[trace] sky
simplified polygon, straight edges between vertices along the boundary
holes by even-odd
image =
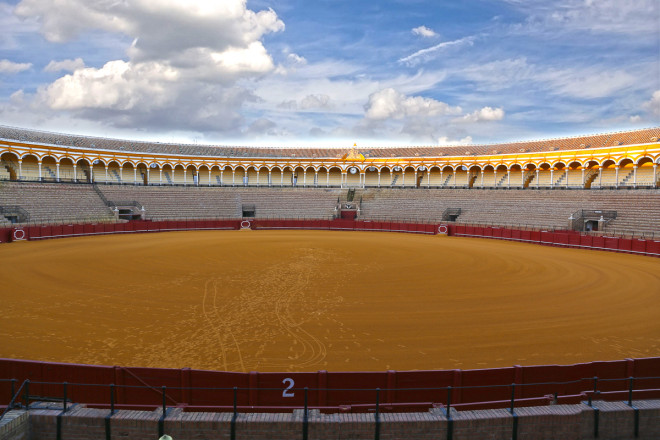
[[[540,139],[660,126],[660,3],[656,0],[380,0],[0,0],[0,124],[59,132],[152,141],[284,147],[423,146],[490,143]]]

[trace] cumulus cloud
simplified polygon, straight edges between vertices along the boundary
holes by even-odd
[[[13,74],[19,73],[26,70],[30,69],[32,67],[32,63],[18,63],[5,59],[0,60],[0,73]]]
[[[325,94],[315,94],[313,95],[309,95],[302,99],[300,103],[300,108],[305,110],[312,109],[322,109],[330,107],[330,97]]]
[[[48,65],[44,69],[44,71],[49,72],[55,72],[66,71],[73,72],[77,70],[85,67],[84,61],[80,58],[76,58],[75,60],[70,59],[58,61],[51,60]]]
[[[431,29],[423,25],[412,29],[413,34],[427,38],[429,38],[433,37],[437,35],[437,33]]]
[[[465,115],[457,120],[456,121],[471,122],[490,121],[503,120],[505,113],[502,108],[493,108],[488,106]]]
[[[109,61],[99,68],[85,67],[81,59],[50,62],[45,71],[67,70],[72,72],[39,89],[35,100],[51,109],[71,111],[84,118],[107,117],[109,123],[140,126],[146,122],[173,123],[175,127],[206,126],[211,118],[222,115],[235,123],[243,103],[253,101],[255,96],[235,84],[241,79],[261,76],[274,70],[273,60],[260,39],[266,34],[283,30],[284,24],[271,9],[257,12],[247,9],[245,0],[224,0],[220,2],[209,2],[205,0],[137,0],[133,1],[81,0],[20,0],[14,11],[19,16],[39,21],[41,32],[47,40],[58,43],[69,41],[85,32],[99,30],[129,37],[134,41],[126,50],[128,59]],[[223,127],[224,121],[215,126]]]
[[[643,104],[643,108],[656,117],[660,117],[660,90],[656,90],[652,95],[651,99]]]
[[[432,99],[419,96],[408,97],[392,88],[386,88],[370,95],[368,102],[365,107],[365,117],[370,120],[400,119],[410,116],[439,116],[444,115],[459,114],[461,111],[460,107],[452,107],[443,102]]]

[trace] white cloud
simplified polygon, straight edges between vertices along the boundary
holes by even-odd
[[[239,112],[243,104],[257,100],[254,94],[235,84],[241,79],[258,77],[275,70],[272,58],[260,40],[266,33],[282,31],[285,26],[272,9],[256,12],[246,8],[245,0],[224,0],[220,2],[209,2],[205,0],[139,0],[129,1],[87,0],[21,0],[14,10],[18,16],[39,21],[41,33],[51,42],[66,42],[86,32],[101,31],[129,37],[134,41],[126,50],[129,59],[108,61],[101,67],[84,67],[83,59],[51,61],[45,71],[73,71],[48,85],[40,86],[33,100],[52,109],[73,112],[79,117],[90,119],[101,117],[106,123],[121,126],[187,128],[208,127],[237,130],[242,118]],[[304,58],[290,53],[289,62],[304,65]],[[214,123],[214,118],[223,118]]]
[[[84,61],[80,58],[76,58],[75,60],[69,59],[58,61],[51,60],[48,65],[44,69],[44,71],[49,72],[53,72],[66,71],[73,72],[77,70],[85,67]]]
[[[488,106],[482,108],[464,116],[455,121],[473,122],[488,121],[496,121],[504,119],[505,111],[501,108],[493,108]]]
[[[170,99],[173,93],[164,85],[173,82],[180,76],[175,69],[167,68],[158,63],[141,63],[136,65],[119,60],[108,62],[101,69],[91,68],[80,69],[57,80],[40,91],[40,96],[51,109],[66,110],[87,108],[104,109],[127,110],[138,108],[144,111],[164,106]]]
[[[330,107],[330,97],[325,94],[316,94],[314,95],[309,95],[302,99],[300,103],[300,108],[305,110],[310,109],[322,109]]]
[[[592,99],[609,97],[618,92],[625,89],[636,85],[638,78],[623,70],[616,70],[602,71],[596,67],[595,68],[550,70],[538,73],[538,78],[549,83],[554,88],[554,92],[561,95],[566,95],[578,98]]]
[[[527,13],[528,15],[527,25],[532,28],[550,28],[605,33],[634,34],[652,36],[657,33],[658,5],[657,0],[562,0],[551,2],[544,0],[503,0]]]
[[[426,38],[430,38],[438,35],[437,34],[437,33],[431,29],[423,25],[412,29],[412,33]]]
[[[443,42],[431,47],[420,50],[408,56],[402,58],[398,60],[399,62],[410,66],[414,66],[420,63],[425,62],[436,56],[440,52],[448,48],[464,45],[473,45],[475,37],[465,37],[460,39],[451,41]]]
[[[30,69],[32,67],[32,63],[18,63],[5,59],[0,60],[0,73],[13,74],[19,73],[26,70]]]
[[[410,116],[438,116],[456,114],[461,112],[460,107],[452,107],[443,102],[420,96],[409,97],[399,92],[392,88],[387,88],[374,93],[369,96],[369,100],[365,108],[365,117],[370,120],[400,119]]]
[[[660,90],[656,90],[652,95],[651,99],[643,104],[642,107],[646,110],[651,114],[657,117],[660,117]]]
[[[467,145],[472,144],[473,139],[471,136],[467,136],[463,138],[457,140],[453,139],[451,139],[447,136],[442,136],[438,138],[437,143],[439,145]]]

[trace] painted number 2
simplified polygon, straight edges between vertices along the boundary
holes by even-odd
[[[286,378],[281,382],[284,384],[289,385],[283,390],[282,397],[288,398],[286,397],[294,397],[294,392],[290,391],[293,388],[294,384],[294,380],[290,378]]]

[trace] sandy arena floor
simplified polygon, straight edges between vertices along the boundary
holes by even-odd
[[[0,357],[112,365],[213,369],[241,371],[286,371],[480,368],[660,356],[660,259],[605,252],[556,248],[492,240],[368,232],[284,231],[212,231],[89,237],[0,245],[1,284]]]

